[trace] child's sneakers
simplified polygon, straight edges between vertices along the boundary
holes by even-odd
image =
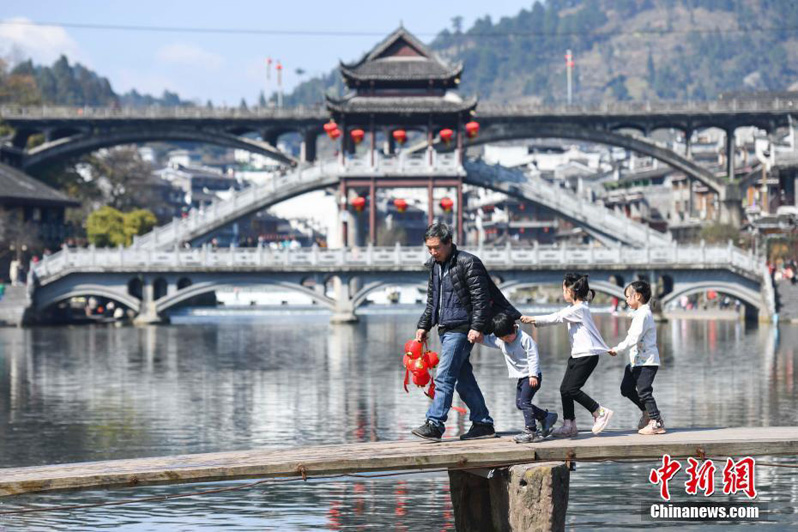
[[[638,433],[642,435],[651,435],[664,434],[666,431],[663,420],[653,420],[653,419],[649,421],[648,425],[640,429]]]
[[[541,434],[544,438],[549,436],[551,434],[555,424],[558,419],[557,413],[551,412],[547,412],[546,416],[541,422]]]
[[[552,431],[551,435],[556,438],[567,438],[574,437],[578,436],[578,430],[574,420],[569,420],[565,419],[562,426]]]
[[[614,413],[613,411],[607,408],[600,406],[598,411],[596,415],[594,415],[594,424],[591,430],[592,430],[593,434],[598,434],[605,429]]]
[[[649,415],[647,411],[643,411],[637,426],[638,430],[642,429],[648,425],[650,421],[650,419]]]
[[[514,436],[514,441],[517,443],[534,443],[538,442],[543,441],[544,437],[541,433],[536,430],[533,430],[529,428],[525,428],[523,432]]]

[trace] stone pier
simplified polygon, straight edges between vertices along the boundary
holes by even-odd
[[[456,529],[460,532],[513,531],[564,531],[568,498],[570,474],[569,469],[564,462],[542,462],[515,465],[510,467],[490,470],[450,470],[449,474]]]

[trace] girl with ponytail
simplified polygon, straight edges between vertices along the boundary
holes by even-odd
[[[519,319],[524,323],[542,326],[565,323],[568,329],[571,351],[566,370],[560,388],[563,410],[563,425],[551,433],[555,437],[573,437],[578,435],[575,419],[574,402],[577,402],[592,413],[594,420],[592,431],[596,435],[605,429],[614,412],[608,408],[603,407],[584,392],[582,388],[598,364],[599,355],[609,352],[609,348],[601,336],[592,318],[589,307],[589,303],[596,293],[589,288],[588,276],[575,273],[566,273],[562,285],[563,299],[571,305],[553,314],[533,317],[524,315]]]

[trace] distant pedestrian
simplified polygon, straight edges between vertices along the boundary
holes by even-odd
[[[11,259],[9,267],[9,279],[12,286],[18,286],[19,282],[19,276],[20,262],[16,259]]]
[[[663,434],[667,431],[653,395],[653,382],[660,365],[655,322],[650,308],[651,288],[646,281],[635,281],[625,288],[626,303],[634,310],[634,316],[626,338],[608,352],[613,356],[629,351],[629,363],[626,367],[621,385],[621,394],[635,404],[642,413],[638,425],[638,433],[645,435]]]

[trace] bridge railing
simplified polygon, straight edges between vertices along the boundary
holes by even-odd
[[[392,268],[419,268],[429,257],[425,249],[418,246],[409,247],[398,245],[391,247],[359,247],[332,249],[322,249],[315,246],[306,248],[273,250],[265,246],[250,248],[213,248],[208,245],[198,248],[165,250],[124,248],[99,249],[94,247],[75,249],[66,248],[56,257],[48,257],[31,267],[40,282],[45,283],[55,276],[79,271],[98,272],[140,271],[169,269],[182,271],[251,269],[288,270],[321,268],[370,269],[383,267]],[[521,267],[576,267],[629,266],[647,268],[676,267],[736,269],[758,278],[764,263],[760,258],[731,246],[679,245],[645,247],[641,249],[629,248],[603,248],[592,246],[552,246],[508,247],[479,247],[473,250],[489,268],[503,269]]]
[[[761,112],[788,112],[798,109],[798,99],[779,97],[753,97],[703,101],[656,101],[634,102],[606,102],[583,105],[539,105],[481,102],[478,107],[480,115],[494,117],[506,116],[587,115],[620,115],[696,113]],[[146,107],[6,106],[0,106],[0,117],[9,119],[38,118],[46,119],[112,118],[257,119],[313,119],[326,120],[329,114],[323,106],[300,106],[287,108],[255,107],[246,109],[226,107],[183,106],[175,107],[150,106]]]

